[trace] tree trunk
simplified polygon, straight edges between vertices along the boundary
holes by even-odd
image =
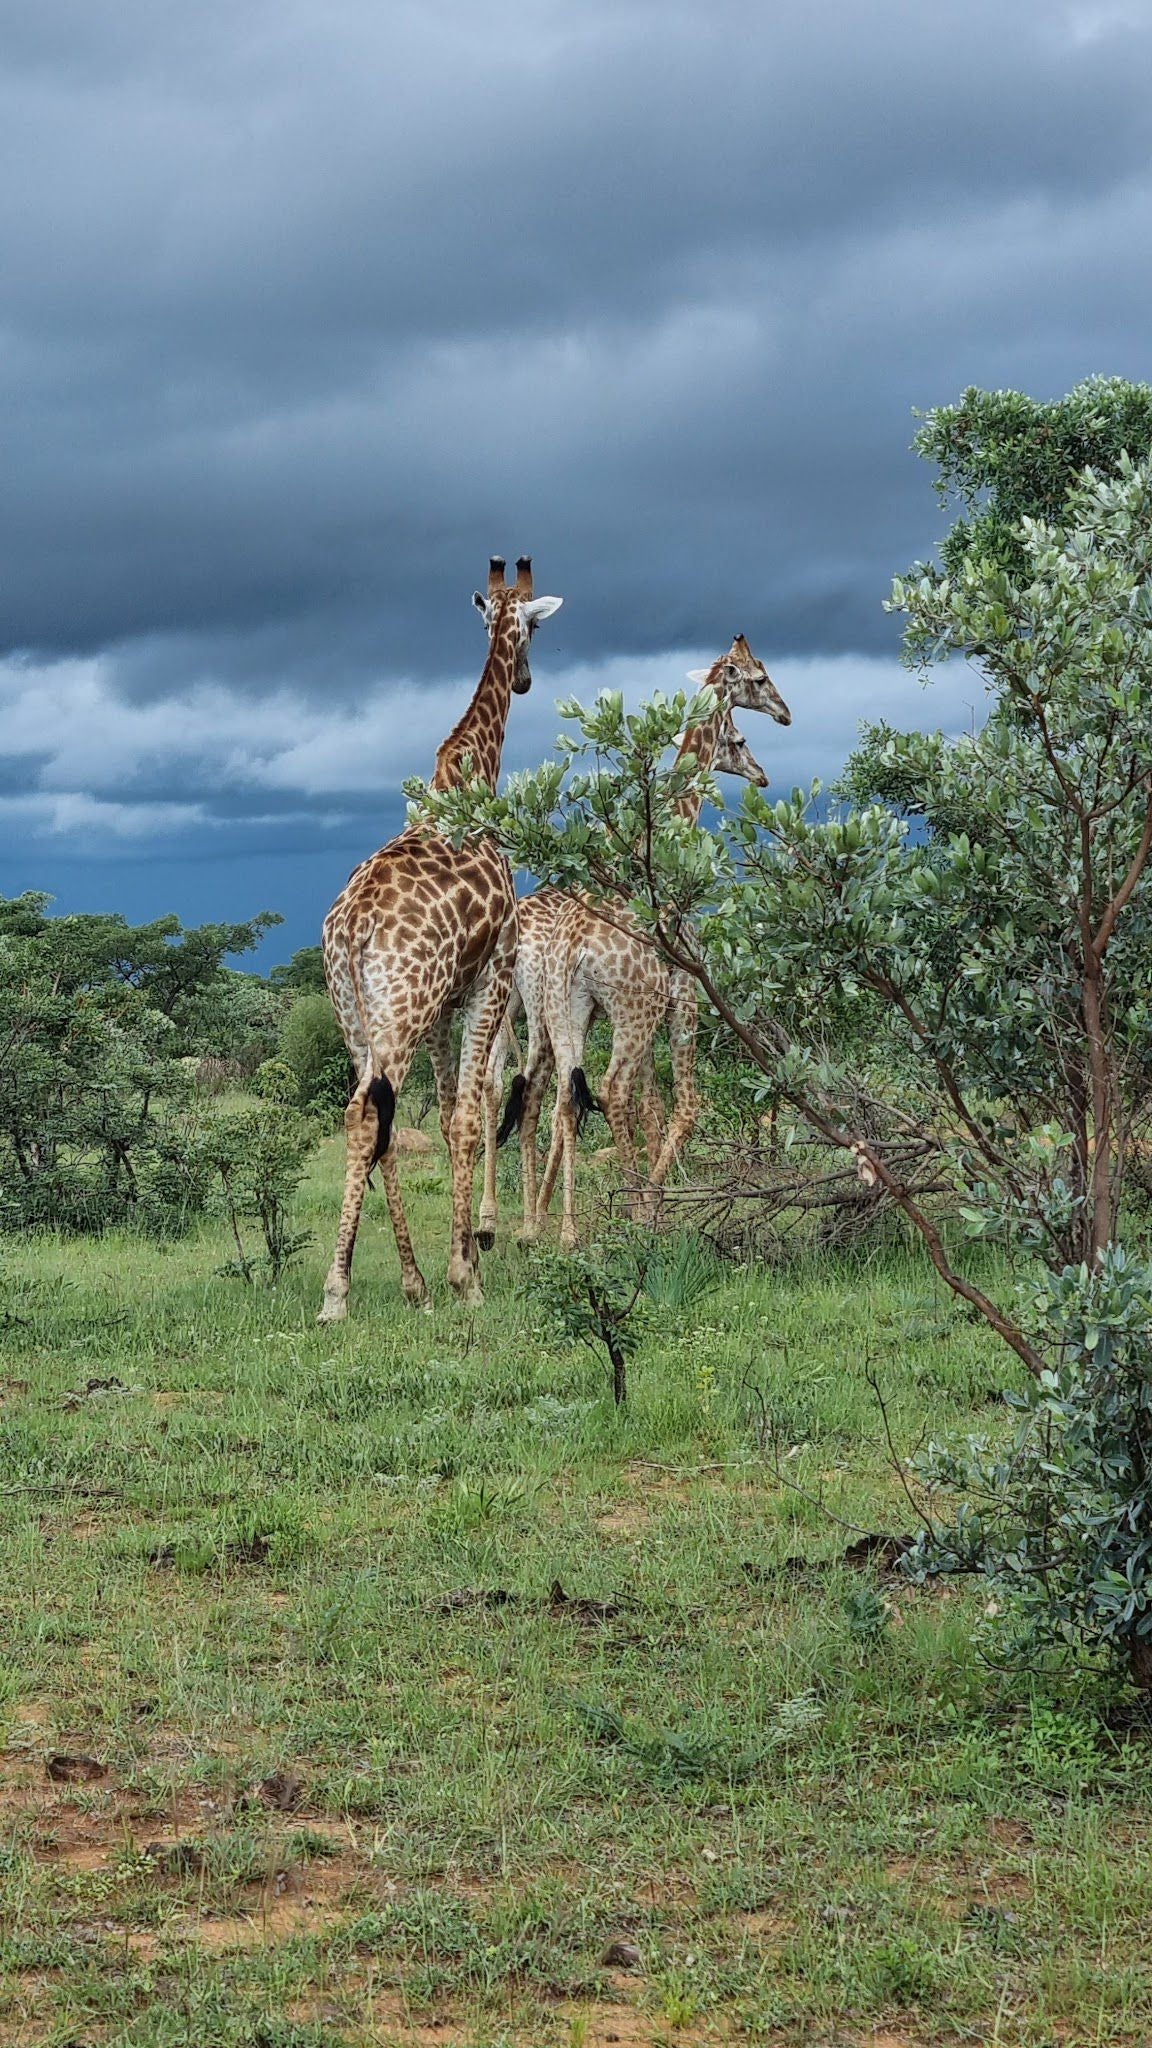
[[[1129,1653],[1129,1668],[1132,1681],[1139,1690],[1146,1693],[1152,1692],[1152,1638],[1146,1636],[1131,1638]]]
[[[617,1341],[611,1336],[606,1336],[605,1340],[612,1366],[614,1403],[618,1407],[625,1404],[627,1395],[625,1358]]]

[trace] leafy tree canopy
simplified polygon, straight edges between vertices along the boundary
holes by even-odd
[[[946,573],[957,574],[968,555],[975,555],[1019,575],[1026,565],[1021,523],[1028,518],[1059,522],[1069,493],[1085,470],[1114,475],[1124,454],[1143,459],[1152,451],[1152,386],[1117,378],[1091,377],[1056,401],[1042,401],[1016,391],[966,390],[958,403],[928,411],[913,443],[917,453],[937,466],[936,491],[940,502],[958,513],[939,550]]]
[[[322,948],[317,945],[296,950],[287,963],[280,963],[271,970],[269,981],[273,987],[280,990],[324,993],[326,989]]]

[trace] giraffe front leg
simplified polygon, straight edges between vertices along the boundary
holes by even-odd
[[[651,1175],[662,1148],[664,1135],[663,1110],[656,1078],[652,1047],[650,1047],[641,1069],[638,1121],[644,1140],[647,1168]]]
[[[562,1169],[562,1212],[559,1236],[561,1250],[572,1251],[578,1248],[579,1239],[576,1217],[576,1196],[575,1181],[576,1159],[576,1112],[572,1097],[570,1083],[568,1088],[558,1091],[558,1128]],[[554,1130],[553,1143],[555,1147],[557,1134]]]
[[[624,1188],[623,1215],[630,1220],[639,1220],[642,1202],[633,1128],[633,1109],[636,1085],[636,1070],[633,1062],[617,1061],[615,1054],[602,1088],[600,1100],[611,1131]]]
[[[448,1009],[439,1017],[426,1037],[437,1095],[438,1111],[442,1135],[446,1146],[450,1149],[451,1122],[455,1106],[457,1082],[452,1049],[452,1012]]]
[[[501,1085],[499,1081],[494,1086],[489,1076],[485,1082],[482,1099],[484,1152],[483,1175],[483,1187],[476,1236],[477,1246],[483,1251],[491,1250],[495,1244],[498,1220],[498,1195],[496,1179],[497,1157],[496,1137],[498,1126],[501,1097]]]
[[[458,1089],[451,1133],[453,1184],[451,1245],[448,1272],[449,1284],[467,1306],[482,1302],[476,1242],[472,1227],[473,1171],[481,1134],[487,1069],[494,1040],[499,1030],[511,989],[512,949],[507,958],[491,966],[476,987],[465,1008]]]
[[[551,1205],[562,1159],[564,1137],[563,1130],[563,1103],[564,1091],[560,1079],[557,1075],[557,1093],[552,1118],[550,1141],[543,1174],[536,1202],[535,1217],[537,1228],[545,1221]]]
[[[550,989],[547,1022],[557,1077],[557,1093],[550,1149],[537,1211],[542,1220],[550,1201],[558,1170],[562,1172],[562,1215],[559,1239],[561,1250],[575,1250],[579,1241],[576,1217],[576,1171],[578,1104],[594,1103],[583,1070],[584,1051],[593,1010],[593,1001],[587,990],[568,976],[561,985]]]

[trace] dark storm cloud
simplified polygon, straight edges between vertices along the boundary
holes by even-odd
[[[0,369],[11,448],[0,495],[3,643],[72,654],[124,642],[124,682],[159,692],[205,675],[329,688],[432,660],[453,666],[474,651],[464,599],[489,547],[533,547],[545,578],[569,595],[564,645],[582,654],[700,641],[738,619],[794,647],[880,644],[877,596],[933,515],[907,450],[910,405],[950,396],[969,371],[1006,368],[1020,320],[1059,332],[1071,375],[1146,301],[1141,279],[1127,308],[1068,307],[1068,272],[1028,278],[1034,304],[1014,306],[1020,241],[1066,240],[1082,211],[1098,249],[1149,166],[1149,18],[1033,7],[809,7],[789,22],[756,5],[542,5],[514,14],[460,6],[125,4],[109,10],[43,1],[4,9],[4,332]]]
[[[382,7],[365,0],[0,1],[0,264],[0,658],[0,845],[187,846],[206,859],[240,846],[329,847],[395,824],[399,775],[426,767],[483,651],[467,598],[491,549],[534,552],[540,585],[567,598],[539,646],[537,691],[509,738],[510,765],[551,743],[556,688],[676,683],[737,627],[802,690],[804,712],[775,748],[781,776],[832,769],[876,700],[911,719],[959,716],[956,694],[924,706],[894,668],[895,630],[879,607],[891,573],[931,546],[941,518],[909,444],[912,407],[952,399],[968,381],[1058,392],[1094,369],[1144,375],[1152,293],[1143,257],[1152,224],[1152,11],[1144,4],[815,4],[788,13],[750,1],[563,0],[498,11],[457,0]]]

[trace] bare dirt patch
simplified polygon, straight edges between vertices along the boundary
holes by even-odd
[[[672,1502],[683,1504],[688,1500],[689,1489],[687,1480],[674,1473],[666,1473],[638,1462],[624,1466],[620,1479],[626,1491],[596,1515],[596,1528],[604,1535],[626,1537],[642,1533],[648,1525],[653,1515]]]
[[[918,1896],[950,1919],[961,1920],[976,1908],[1014,1905],[1031,1899],[1034,1891],[1030,1870],[1002,1870],[976,1855],[947,1861],[936,1857],[901,1857],[887,1863],[883,1876],[893,1888],[914,1885]]]
[[[989,1822],[988,1831],[991,1840],[999,1846],[1021,1853],[1027,1853],[1033,1848],[1035,1838],[1031,1827],[1025,1822],[1015,1819],[996,1817]]]
[[[570,2027],[573,2020],[581,2019],[585,2022],[587,2048],[665,2048],[668,2041],[674,2041],[678,2048],[707,2048],[707,2044],[721,2043],[732,2038],[730,2028],[720,2019],[675,2026],[659,2012],[645,2012],[636,2004],[596,2002],[559,2007],[560,2014]]]
[[[363,1874],[363,1867],[348,1854],[296,1871],[277,1874],[268,1884],[252,1888],[252,1896],[233,1912],[208,1912],[173,1918],[166,1931],[166,1938],[214,1951],[272,1946],[301,1933],[313,1933],[329,1929],[345,1917],[344,1895]]]
[[[416,2014],[408,2007],[401,1993],[389,1992],[376,1996],[372,2004],[373,2042],[384,2048],[453,2048],[467,2040],[472,2032],[455,2012]],[[316,2018],[333,2016],[317,2014],[309,2015]]]
[[[794,1924],[787,1915],[774,1908],[740,1911],[731,1914],[727,1923],[733,1932],[738,1932],[757,1945],[777,1944],[789,1938],[794,1930]]]

